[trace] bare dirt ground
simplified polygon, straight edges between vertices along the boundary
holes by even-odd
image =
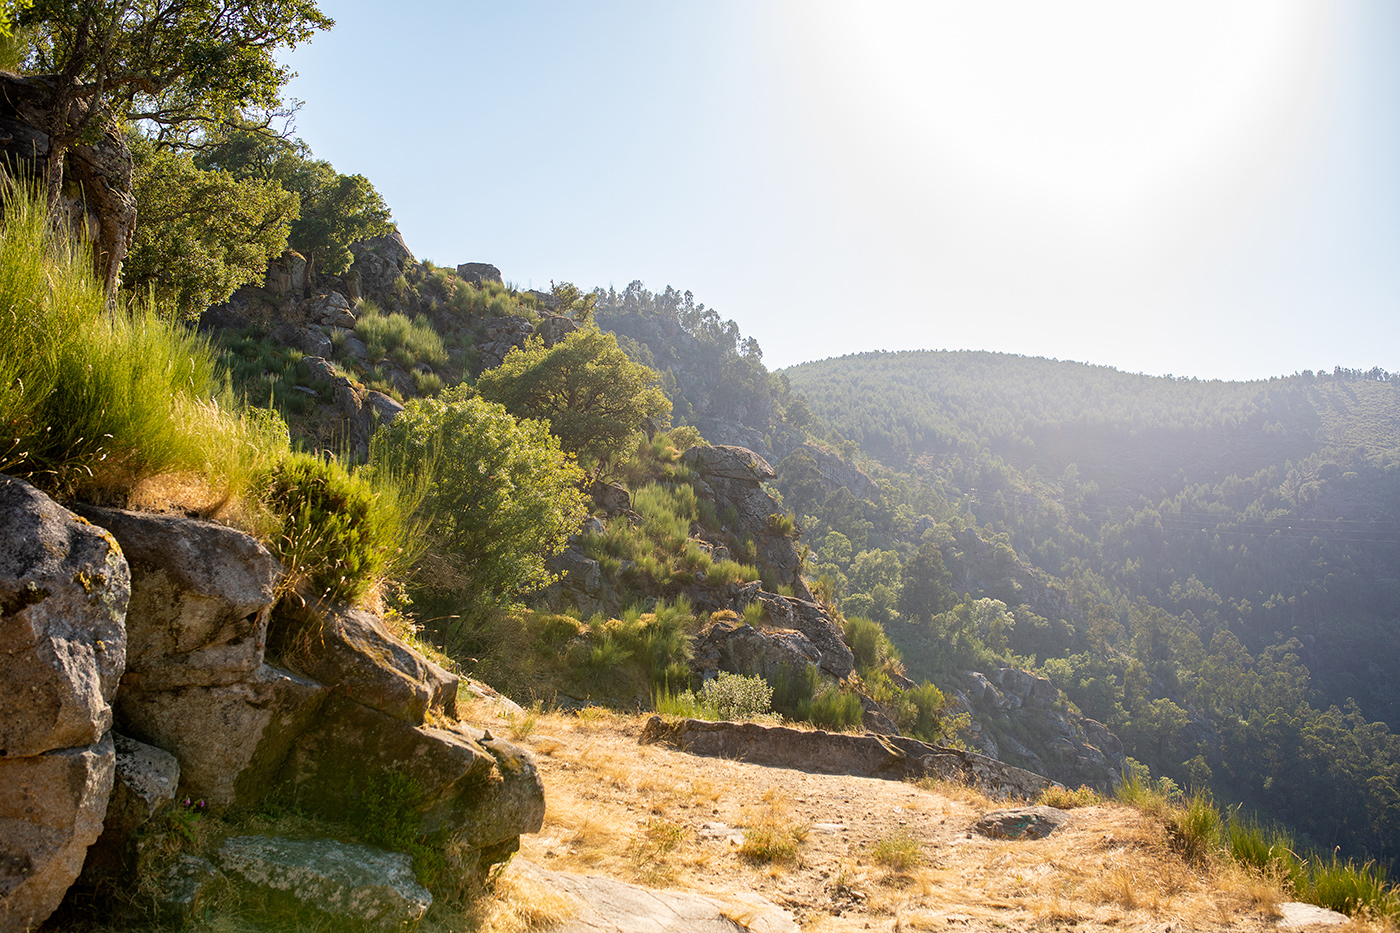
[[[645,718],[587,711],[497,722],[502,732],[534,750],[545,782],[548,811],[542,832],[522,838],[522,856],[544,867],[717,896],[758,892],[789,911],[804,930],[1068,930],[1083,931],[1276,930],[1280,888],[1231,866],[1190,865],[1172,850],[1162,825],[1138,811],[1115,803],[1074,809],[1068,826],[1043,841],[990,840],[969,830],[979,815],[1017,802],[994,801],[958,785],[919,785],[855,777],[823,775],[694,756],[663,746],[638,744]],[[1379,929],[1354,922],[1341,930]],[[539,920],[516,928],[548,926]]]

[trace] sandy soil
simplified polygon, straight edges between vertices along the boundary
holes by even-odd
[[[1276,930],[1281,895],[1276,885],[1230,867],[1188,865],[1168,846],[1163,826],[1136,810],[1113,804],[1073,809],[1069,826],[1039,842],[991,840],[969,830],[981,813],[1010,806],[956,785],[920,785],[854,777],[821,775],[694,756],[665,747],[637,743],[645,719],[589,710],[580,715],[552,714],[500,723],[502,732],[535,751],[546,787],[548,811],[542,832],[522,839],[522,855],[544,867],[720,896],[756,891],[789,910],[803,928],[817,931],[874,930],[1223,930]],[[759,840],[789,841],[792,855],[768,861],[751,851]]]

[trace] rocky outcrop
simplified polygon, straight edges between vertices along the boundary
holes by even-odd
[[[305,807],[333,819],[343,817],[359,792],[392,773],[407,777],[417,791],[417,808],[426,832],[445,831],[453,838],[454,848],[473,856],[484,852],[490,863],[514,851],[521,833],[539,831],[544,815],[543,785],[530,754],[481,730],[463,725],[448,727],[414,726],[344,698],[333,695],[316,724],[298,739],[281,777],[289,792]],[[460,867],[473,874],[480,866],[465,863]]]
[[[100,835],[113,783],[115,755],[111,735],[107,735],[91,746],[61,749],[38,755],[5,759],[0,770],[0,931],[30,930],[51,915],[81,871],[89,847]]]
[[[699,474],[701,494],[712,497],[720,511],[731,510],[738,527],[729,530],[740,539],[749,538],[753,540],[761,564],[773,573],[776,585],[790,585],[798,599],[810,601],[812,597],[801,574],[802,562],[794,544],[795,534],[791,537],[774,519],[782,514],[775,499],[762,488],[761,483],[777,476],[770,465],[760,456],[747,448],[703,445],[690,448],[682,456],[682,460]]]
[[[821,477],[828,495],[846,487],[857,498],[879,503],[881,496],[880,489],[864,471],[835,454],[816,444],[808,442],[797,448],[812,459]],[[791,452],[778,464],[777,470],[781,472]]]
[[[189,686],[157,691],[146,691],[119,698],[120,728],[140,740],[172,752],[180,762],[181,794],[204,799],[213,807],[254,804],[275,790],[272,781],[297,735],[311,724],[326,694],[325,686],[290,672],[265,664],[245,681],[214,686]]]
[[[0,930],[23,930],[39,924],[53,912],[81,869],[88,848],[100,834],[112,788],[116,755],[109,731],[113,718],[112,705],[125,664],[126,640],[123,619],[130,593],[128,566],[112,536],[68,512],[21,480],[0,476]]]
[[[776,629],[790,629],[801,633],[819,652],[818,669],[837,680],[845,679],[853,672],[855,665],[854,655],[844,641],[837,625],[828,612],[820,604],[804,599],[786,597],[762,590],[758,583],[750,583],[739,588],[727,607],[742,615],[749,605],[762,606],[765,627]]]
[[[501,284],[503,280],[501,271],[492,264],[476,262],[460,263],[456,268],[457,277],[471,285],[479,285],[485,283],[492,283]]]
[[[313,379],[325,385],[332,398],[339,426],[338,434],[359,459],[367,456],[370,439],[381,424],[391,423],[403,409],[403,405],[381,392],[364,389],[348,377],[330,360],[318,357],[307,357],[303,360]]]
[[[84,507],[87,518],[74,516],[22,481],[0,478],[0,739],[0,931],[28,928],[48,916],[76,877],[108,814],[108,831],[91,851],[86,891],[131,865],[133,836],[179,794],[213,808],[253,804],[271,794],[300,794],[306,807],[339,818],[368,791],[401,774],[409,776],[425,829],[441,838],[450,863],[468,884],[516,849],[519,834],[539,829],[544,811],[542,784],[529,754],[483,731],[452,722],[460,678],[417,655],[372,614],[337,606],[314,606],[297,617],[314,620],[297,652],[270,612],[280,568],[256,541],[229,528],[183,518]],[[174,866],[167,891],[155,899],[176,920],[189,915],[219,873],[197,858]],[[278,662],[300,664],[298,673],[267,663],[269,643],[284,650]],[[125,672],[130,627],[133,665]]]
[[[707,625],[695,640],[692,667],[705,680],[712,679],[719,671],[762,676],[772,682],[782,671],[800,670],[810,664],[817,665],[821,662],[822,654],[805,635],[795,630],[759,630],[738,621],[720,620]]]
[[[376,930],[394,930],[419,921],[431,905],[433,895],[416,881],[410,856],[365,846],[325,840],[298,840],[260,836],[232,836],[215,853],[215,860],[227,876],[292,908],[291,913],[310,911],[337,926],[349,925]]]
[[[132,161],[121,124],[98,114],[81,144],[68,147],[58,212],[67,217],[70,227],[91,244],[96,275],[111,295],[119,284],[122,263],[131,245],[137,219],[137,205],[132,190]],[[45,178],[51,149],[47,128],[52,120],[57,79],[43,75],[19,76],[0,73],[0,165],[22,177]]]
[[[371,709],[416,725],[424,723],[429,709],[434,707],[455,718],[460,677],[425,659],[393,635],[379,617],[362,610],[337,606],[322,606],[308,615],[300,631],[302,668],[313,680],[332,686],[333,691]]]
[[[654,715],[645,726],[641,742],[664,742],[689,753],[813,772],[901,780],[931,776],[968,784],[993,797],[1035,797],[1052,784],[1048,778],[966,751],[930,745],[902,736],[831,733],[749,723],[709,722],[687,718],[671,724]]]
[[[480,335],[476,347],[475,375],[500,365],[511,350],[518,348],[523,349],[532,338],[538,338],[545,347],[552,347],[578,329],[579,325],[571,319],[557,314],[544,314],[536,324],[522,317],[502,317],[490,318],[482,323]]]
[[[1002,668],[989,675],[973,671],[963,672],[964,688],[953,694],[955,704],[972,719],[962,738],[992,757],[1008,761],[1046,775],[1070,787],[1087,785],[1107,794],[1118,784],[1127,764],[1122,742],[1102,724],[1072,712],[1049,679],[1015,668]]]

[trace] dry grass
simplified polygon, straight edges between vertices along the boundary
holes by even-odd
[[[1269,879],[1218,866],[1189,864],[1169,844],[1161,821],[1115,802],[1077,807],[1072,824],[1043,841],[989,840],[968,831],[979,814],[1019,803],[996,801],[962,786],[927,781],[921,785],[793,771],[688,755],[660,745],[639,746],[642,718],[587,710],[584,715],[544,713],[523,743],[535,750],[545,782],[549,809],[542,833],[522,838],[523,857],[550,869],[602,874],[624,880],[657,883],[728,900],[758,893],[791,912],[805,931],[1064,929],[1080,931],[1139,930],[1271,930],[1282,895]],[[798,833],[790,861],[752,860],[743,851],[756,828]]]

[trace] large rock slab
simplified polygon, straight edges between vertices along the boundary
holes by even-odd
[[[644,727],[641,742],[663,742],[693,754],[813,772],[901,780],[932,776],[968,784],[994,797],[1034,797],[1053,783],[1046,778],[973,753],[931,745],[898,735],[860,735],[745,723],[715,722],[687,719],[668,724],[660,716],[653,716]]]
[[[667,933],[735,933],[740,930],[755,933],[797,933],[799,928],[791,916],[762,895],[746,894],[727,899],[680,891],[651,889],[600,876],[551,871],[521,860],[515,860],[509,870],[517,877],[547,890],[568,895],[577,905],[576,915],[551,928],[556,933]],[[735,922],[730,916],[743,916],[744,925]]]
[[[529,753],[480,729],[464,726],[445,728],[414,726],[337,695],[329,698],[316,725],[298,740],[283,770],[283,782],[301,805],[331,818],[342,818],[356,795],[393,771],[409,777],[421,792],[419,807],[427,833],[447,829],[458,844],[472,850],[514,851],[519,834],[538,831],[544,820],[544,790],[538,770]]]
[[[147,743],[168,750],[179,760],[181,792],[217,807],[256,802],[272,790],[271,782],[295,740],[312,720],[327,694],[321,684],[265,664],[245,682],[216,686],[190,686],[161,691],[123,693],[118,699],[118,720],[123,731]]]
[[[682,456],[683,461],[699,470],[706,479],[727,479],[756,484],[762,481],[775,478],[777,474],[764,458],[748,448],[733,446],[712,446],[704,445],[690,448]]]
[[[111,705],[126,663],[126,637],[123,623],[130,592],[129,570],[115,538],[69,512],[22,480],[0,476],[0,759],[36,755],[56,749],[94,745],[110,728],[113,716]]]
[[[243,886],[254,888],[325,915],[337,924],[363,925],[373,929],[394,930],[421,919],[432,904],[432,894],[416,881],[410,856],[365,846],[320,839],[299,840],[262,836],[236,836],[228,838],[213,856],[221,869]]]
[[[23,931],[39,925],[55,910],[81,870],[88,847],[99,837],[113,783],[115,752],[111,736],[104,736],[98,743],[82,748],[63,749],[34,756],[0,761],[0,931]]]
[[[181,686],[226,684],[247,680],[262,665],[270,610],[280,567],[270,553],[251,536],[222,525],[175,516],[164,516],[80,506],[82,515],[108,530],[120,544],[132,571],[131,598],[127,613],[128,661],[122,690],[163,690]]]
[[[460,677],[425,659],[392,634],[381,619],[366,611],[337,606],[323,606],[306,614],[302,620],[303,632],[314,633],[303,650],[303,671],[333,691],[363,705],[415,725],[422,724],[430,707],[437,707],[454,717]]]
[[[829,613],[817,603],[799,598],[790,598],[764,591],[758,581],[743,586],[730,604],[734,611],[741,614],[748,605],[756,603],[764,609],[765,624],[778,629],[791,629],[799,632],[821,653],[816,665],[836,680],[844,679],[855,670],[854,656]]]
[[[104,837],[111,836],[125,839],[171,804],[175,798],[180,776],[178,760],[169,752],[113,732],[116,759],[114,785],[104,824]]]

